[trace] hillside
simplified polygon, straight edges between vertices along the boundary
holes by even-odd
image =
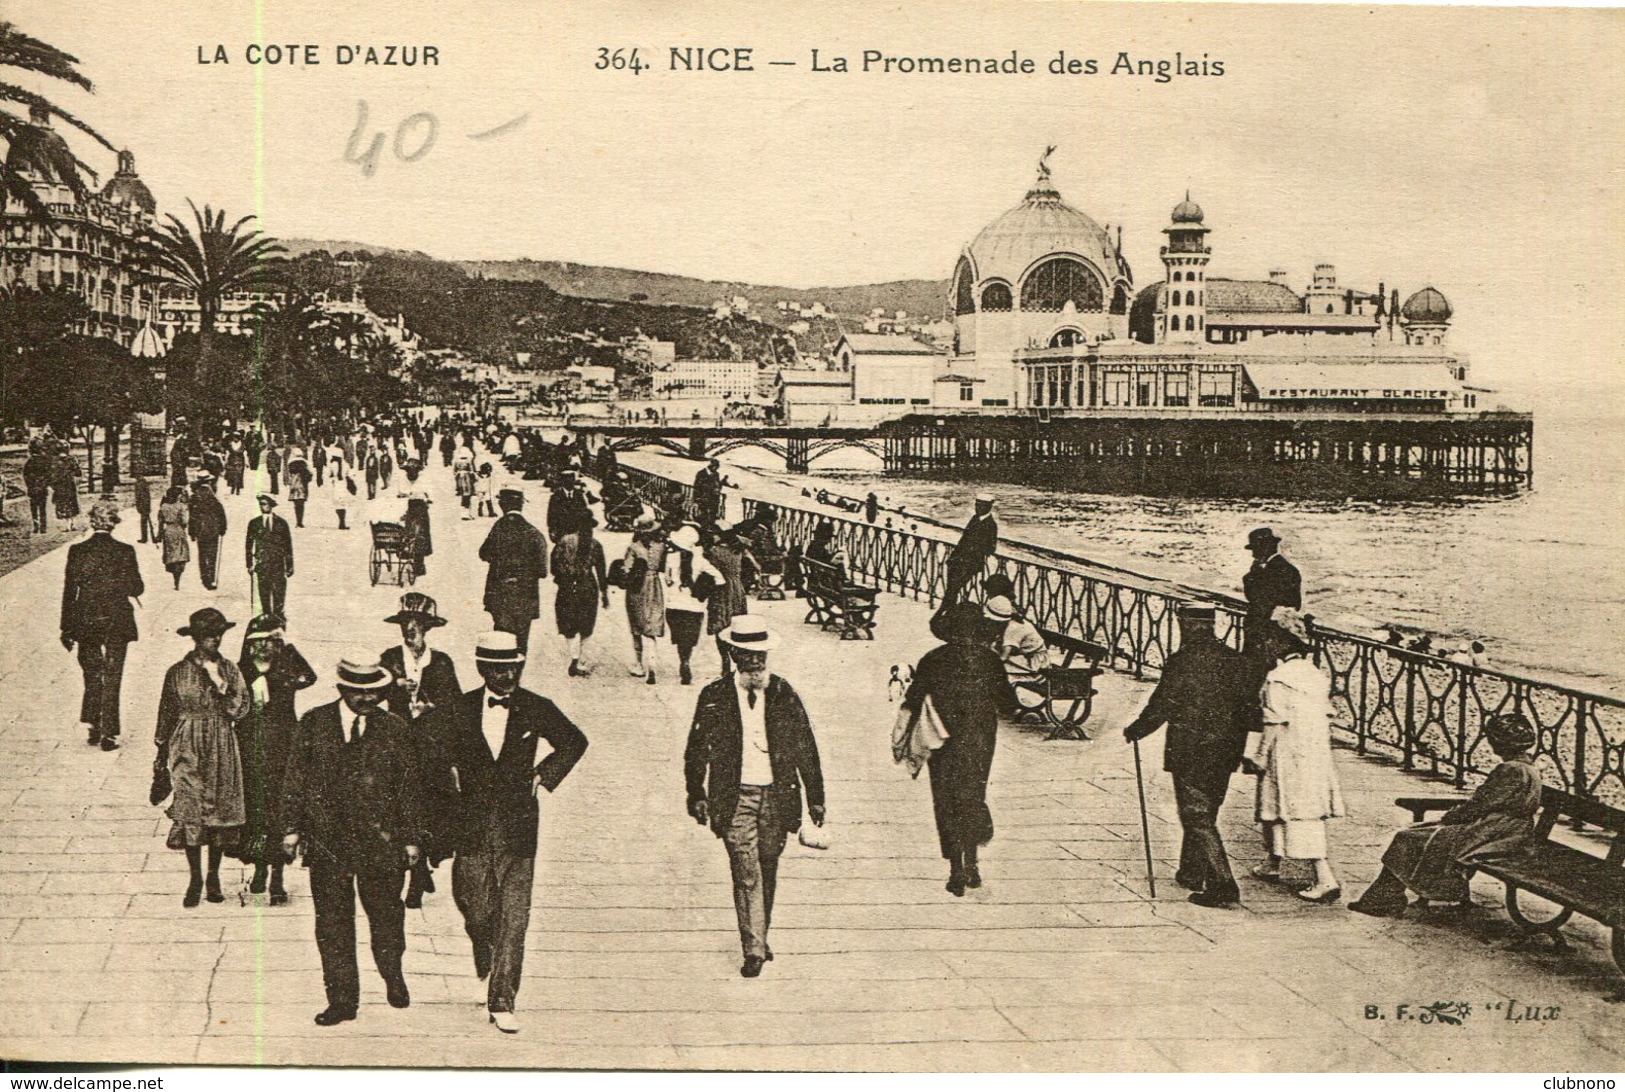
[[[912,280],[843,287],[792,288],[722,281],[711,281],[675,275],[557,261],[516,260],[512,261],[456,263],[472,274],[496,280],[540,281],[566,294],[595,298],[631,299],[638,295],[648,302],[707,307],[714,301],[740,295],[751,299],[754,311],[767,312],[777,301],[820,302],[840,314],[865,315],[875,306],[890,311],[903,310],[912,315],[940,315],[945,307],[947,281]]]

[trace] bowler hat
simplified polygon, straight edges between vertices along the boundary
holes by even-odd
[[[1281,540],[1270,527],[1260,527],[1250,532],[1248,539],[1247,548],[1251,549],[1260,545],[1278,545]]]
[[[718,639],[735,648],[750,651],[768,651],[779,646],[780,638],[768,628],[766,620],[758,616],[745,614],[736,616],[731,621],[730,627],[717,635]]]
[[[229,629],[234,627],[236,623],[228,620],[217,608],[207,607],[192,613],[187,626],[179,628],[176,632],[183,636],[219,636]]]
[[[505,507],[521,507],[524,502],[524,495],[521,490],[514,488],[504,488],[498,492],[498,503]]]
[[[409,592],[401,597],[397,613],[384,619],[385,623],[396,624],[409,620],[417,620],[429,627],[436,627],[446,625],[446,620],[438,615],[436,601],[432,598],[420,592]]]

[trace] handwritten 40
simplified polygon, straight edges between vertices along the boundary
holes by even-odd
[[[420,111],[408,116],[396,125],[391,148],[395,157],[403,163],[414,163],[426,157],[434,147],[439,135],[440,123],[433,113]],[[364,150],[363,143],[367,141],[369,109],[365,100],[358,102],[358,117],[347,143],[344,158],[346,162],[360,166],[364,176],[370,177],[376,172],[386,141],[384,131],[374,131]],[[467,139],[479,141],[506,134],[522,126],[529,117],[528,112],[492,128],[467,135]]]

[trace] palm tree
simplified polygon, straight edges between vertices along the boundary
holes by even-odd
[[[207,363],[212,352],[217,320],[224,299],[233,293],[271,287],[279,282],[279,258],[286,253],[282,246],[258,230],[246,227],[255,217],[246,216],[227,227],[225,212],[206,205],[201,211],[189,200],[195,222],[195,229],[172,214],[147,240],[148,259],[158,280],[184,288],[196,298],[199,308],[198,362]],[[184,391],[187,377],[176,377]]]
[[[26,207],[31,217],[42,223],[50,221],[50,212],[35,192],[29,171],[67,184],[81,200],[89,191],[83,175],[95,173],[73,156],[62,137],[50,129],[49,120],[54,115],[84,132],[112,151],[115,147],[87,123],[62,109],[44,96],[0,78],[0,103],[27,106],[29,117],[0,105],[0,139],[6,143],[6,155],[0,162],[0,212],[10,199]],[[95,91],[91,81],[77,70],[77,58],[26,34],[7,21],[0,21],[0,69],[19,69],[71,84],[88,92]]]

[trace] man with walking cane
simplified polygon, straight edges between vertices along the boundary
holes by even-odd
[[[1138,743],[1166,723],[1168,728],[1163,769],[1172,774],[1183,839],[1176,883],[1193,891],[1188,901],[1205,907],[1226,907],[1239,904],[1240,896],[1216,822],[1231,776],[1240,763],[1249,730],[1244,715],[1250,677],[1245,656],[1218,641],[1214,632],[1215,609],[1211,606],[1189,603],[1178,608],[1182,645],[1164,664],[1160,681],[1140,715],[1124,729],[1124,737],[1135,745],[1137,780],[1140,775]],[[1144,810],[1143,780],[1140,785],[1142,817]],[[1149,841],[1147,837],[1148,874],[1150,870]]]

